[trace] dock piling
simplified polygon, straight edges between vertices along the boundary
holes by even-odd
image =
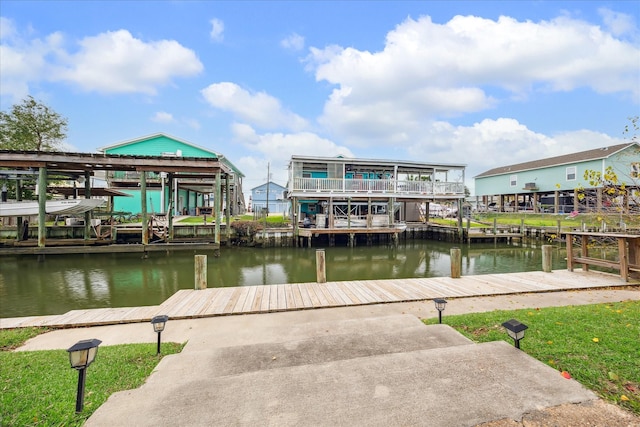
[[[326,272],[325,253],[324,249],[317,249],[316,252],[316,269],[317,283],[326,283]]]
[[[451,278],[461,278],[461,249],[456,247],[450,249],[451,269]]]
[[[552,245],[542,245],[542,267],[543,271],[548,273],[552,271]]]
[[[207,288],[207,255],[195,255],[195,290],[202,290]]]

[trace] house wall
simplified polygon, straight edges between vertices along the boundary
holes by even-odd
[[[630,164],[635,161],[640,163],[640,155],[633,151],[635,147],[629,147],[628,149],[604,159],[580,162],[550,167],[486,177],[475,178],[475,192],[476,196],[523,193],[532,193],[530,189],[525,189],[525,183],[535,183],[536,192],[571,191],[579,187],[588,188],[593,187],[590,183],[584,180],[584,173],[588,170],[604,171],[608,166],[612,166],[619,179],[630,184]],[[568,167],[575,167],[575,179],[567,179],[567,171]],[[516,177],[516,186],[511,183],[512,177]]]
[[[160,156],[170,154],[174,155],[178,152],[184,157],[218,158],[215,154],[163,135],[159,135],[151,138],[122,144],[115,147],[107,148],[103,151],[107,154]],[[114,210],[129,212],[133,214],[139,214],[141,210],[140,190],[120,190],[133,197],[114,197]],[[202,205],[202,195],[196,196],[196,193],[179,190],[176,202],[178,212],[182,214],[186,208],[187,214],[195,215],[196,207]],[[161,206],[161,190],[147,187],[147,212],[152,213],[166,212],[166,207]],[[165,188],[165,204],[167,204],[170,196]],[[158,177],[154,174],[150,174],[151,178]]]
[[[268,205],[270,213],[283,213],[288,212],[290,203],[284,199],[284,194],[286,188],[272,182],[269,186],[268,196],[269,201]],[[267,206],[267,183],[252,189],[252,208],[255,212]]]
[[[158,136],[150,139],[136,141],[129,143],[106,149],[104,153],[111,154],[134,155],[141,155],[160,156],[164,153],[170,153],[175,154],[177,150],[180,150],[183,157],[195,157],[218,158],[214,154],[205,150],[194,147],[164,136]]]

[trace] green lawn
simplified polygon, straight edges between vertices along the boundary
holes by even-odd
[[[30,337],[47,331],[35,328],[0,331],[0,424],[6,426],[80,426],[113,392],[140,387],[161,359],[163,355],[156,356],[156,344],[136,344],[99,347],[95,361],[87,370],[84,409],[79,415],[75,413],[78,372],[70,367],[68,354],[66,350],[15,352],[8,351],[18,346]],[[173,343],[162,343],[162,351],[164,355],[180,352],[184,345]]]
[[[447,317],[443,312],[443,321],[476,342],[503,340],[513,344],[501,324],[512,317],[529,326],[524,339],[520,343],[522,351],[558,370],[559,374],[569,375],[606,400],[640,416],[640,300],[616,303],[509,311],[500,311]],[[436,318],[423,321],[428,324],[438,323]],[[449,304],[455,304],[455,300],[451,300]]]

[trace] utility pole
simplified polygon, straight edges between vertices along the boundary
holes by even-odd
[[[269,196],[270,178],[270,163],[268,163],[267,185],[266,192],[266,206],[267,214],[268,216],[269,208]]]

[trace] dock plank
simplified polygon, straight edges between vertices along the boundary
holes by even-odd
[[[320,305],[318,297],[316,296],[315,291],[312,286],[302,286],[299,284],[297,284],[298,291],[300,292],[305,308],[310,308],[317,307]]]
[[[249,292],[242,308],[242,313],[247,313],[251,311],[251,307],[253,307],[253,302],[255,301],[259,286],[248,286],[249,290]]]
[[[427,300],[435,298],[460,298],[475,296],[555,291],[579,289],[623,287],[640,284],[638,280],[627,282],[621,281],[618,275],[593,271],[573,270],[556,270],[550,273],[533,272],[478,275],[453,279],[449,277],[376,280],[289,284],[206,289],[202,290],[180,289],[160,305],[148,306],[73,310],[60,315],[32,316],[20,318],[0,319],[1,329],[33,326],[68,327],[141,322],[147,322],[156,314],[167,314],[171,318],[191,318],[233,314],[304,309],[394,302]]]

